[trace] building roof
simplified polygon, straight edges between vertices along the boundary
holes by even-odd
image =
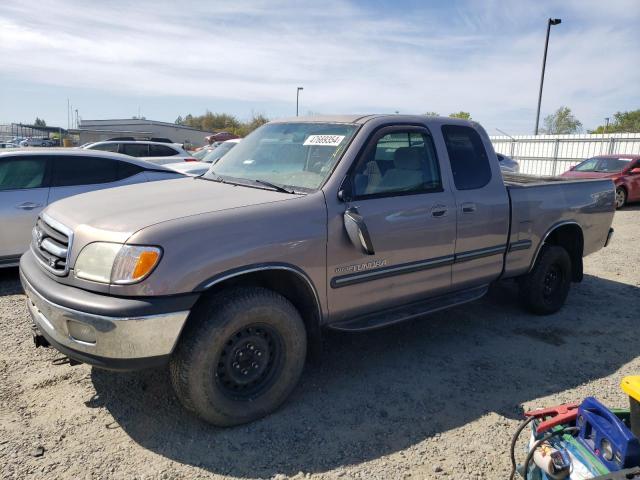
[[[143,119],[110,119],[88,120],[82,119],[80,122],[80,129],[93,129],[93,127],[110,126],[121,126],[134,125],[138,126],[143,125],[155,125],[175,128],[179,129],[190,130],[196,132],[201,132],[210,133],[210,132],[192,127],[174,123]]]

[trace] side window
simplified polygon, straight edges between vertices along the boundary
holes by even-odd
[[[53,186],[57,187],[106,183],[116,181],[117,177],[117,162],[110,159],[96,157],[80,156],[56,156],[55,159],[53,177]]]
[[[112,142],[108,143],[105,143],[93,146],[89,149],[96,150],[114,152],[118,153],[118,143]]]
[[[117,179],[120,180],[128,178],[141,172],[144,170],[142,167],[127,162],[121,161],[117,161]]]
[[[149,156],[149,148],[148,144],[130,143],[123,143],[121,146],[121,153],[135,157],[145,157]]]
[[[164,156],[173,156],[178,154],[178,152],[170,147],[163,145],[149,145],[149,156],[155,157]]]
[[[455,185],[458,190],[469,190],[481,188],[487,185],[491,178],[491,168],[488,156],[478,133],[472,128],[464,126],[450,125],[444,125],[442,129],[451,165]]]
[[[45,179],[46,168],[47,162],[46,157],[36,156],[29,157],[25,156],[19,157],[5,157],[0,160],[0,191],[40,188],[46,186]]]
[[[427,133],[411,131],[398,131],[381,136],[376,142],[359,161],[355,169],[352,183],[354,196],[358,198],[376,197],[442,191],[442,185],[439,166],[432,140]]]

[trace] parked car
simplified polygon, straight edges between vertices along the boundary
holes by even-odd
[[[181,145],[161,142],[121,140],[115,141],[105,141],[93,143],[84,147],[83,149],[115,152],[142,159],[149,162],[159,165],[181,161],[197,161],[193,156],[183,149]]]
[[[628,202],[633,202],[640,201],[640,155],[626,154],[613,154],[611,155],[601,155],[587,159],[580,163],[561,175],[562,177],[569,178],[585,179],[592,178],[609,178],[613,180],[616,188],[616,208],[622,208]]]
[[[28,138],[23,140],[18,144],[22,147],[30,147],[34,146],[43,147],[48,146],[48,140],[43,138]]]
[[[238,138],[238,136],[229,132],[223,131],[222,132],[218,132],[204,138],[210,144],[217,143],[215,142],[220,142],[220,143],[228,140]]]
[[[18,148],[19,146],[13,143],[7,142],[0,142],[0,149],[14,148]]]
[[[192,152],[192,156],[197,160],[200,161],[209,153],[217,147],[207,145],[207,146],[203,147],[200,149],[194,152]]]
[[[208,154],[199,162],[182,162],[169,164],[165,164],[166,167],[189,176],[195,176],[204,174],[207,170],[241,141],[241,139],[233,139],[221,143],[217,148],[210,150]]]
[[[43,149],[44,150],[15,151],[0,153],[0,238],[0,267],[14,266],[18,264],[20,255],[28,249],[32,229],[42,209],[57,200],[84,192],[137,183],[182,177],[177,173],[159,166],[119,154],[81,150]]]
[[[496,156],[497,156],[500,167],[501,170],[506,173],[519,173],[520,167],[518,162],[510,157],[502,154],[497,153]]]
[[[517,278],[524,307],[537,314],[550,314],[562,308],[572,283],[582,280],[583,257],[605,247],[611,236],[615,194],[611,180],[562,181],[528,177],[521,183],[503,180],[489,137],[477,123],[453,118],[393,115],[304,117],[272,122],[254,131],[216,163],[205,176],[90,193],[58,202],[43,211],[35,230],[32,248],[20,260],[20,274],[34,323],[36,345],[51,345],[72,359],[104,368],[133,369],[168,364],[179,401],[206,420],[221,427],[244,423],[271,413],[291,394],[302,372],[308,347],[316,351],[324,328],[355,332],[374,329],[481,298],[495,280]],[[54,258],[40,245],[56,240]]]

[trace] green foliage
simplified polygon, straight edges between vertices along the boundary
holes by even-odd
[[[458,118],[462,119],[471,120],[472,118],[470,113],[468,112],[461,111],[459,112],[449,114],[449,117],[454,118]]]
[[[175,119],[174,123],[178,125],[183,125],[184,123],[184,119],[180,115]]]
[[[572,113],[571,108],[562,105],[557,111],[552,114],[545,117],[544,120],[544,126],[541,130],[541,133],[552,134],[575,134],[582,131],[582,124]]]
[[[188,114],[183,118],[180,115],[176,121],[177,124],[179,119],[181,124],[202,130],[211,132],[226,131],[234,134],[243,137],[255,129],[269,121],[269,119],[261,114],[254,114],[250,120],[243,122],[233,115],[224,113],[213,113],[207,110],[204,115],[196,116]]]
[[[594,130],[589,133],[633,133],[640,132],[640,109],[631,111],[621,112],[615,113],[613,120],[608,126],[604,125],[600,125]]]
[[[439,116],[441,115],[437,112],[429,111],[431,112],[425,112],[424,115],[427,116]]]
[[[44,119],[40,119],[39,117],[36,117],[36,119],[34,123],[35,126],[45,127],[46,125],[46,123]]]

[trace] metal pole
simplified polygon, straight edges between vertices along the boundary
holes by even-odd
[[[302,89],[303,91],[303,87],[297,87],[296,102],[296,117],[299,116],[299,94]]]
[[[545,43],[541,74],[538,102],[537,106],[536,121],[534,135],[538,135],[539,125],[539,121],[541,104],[542,94],[546,64],[547,55],[550,32],[550,27],[557,24],[561,23],[561,19],[553,19],[549,18],[548,20]]]

